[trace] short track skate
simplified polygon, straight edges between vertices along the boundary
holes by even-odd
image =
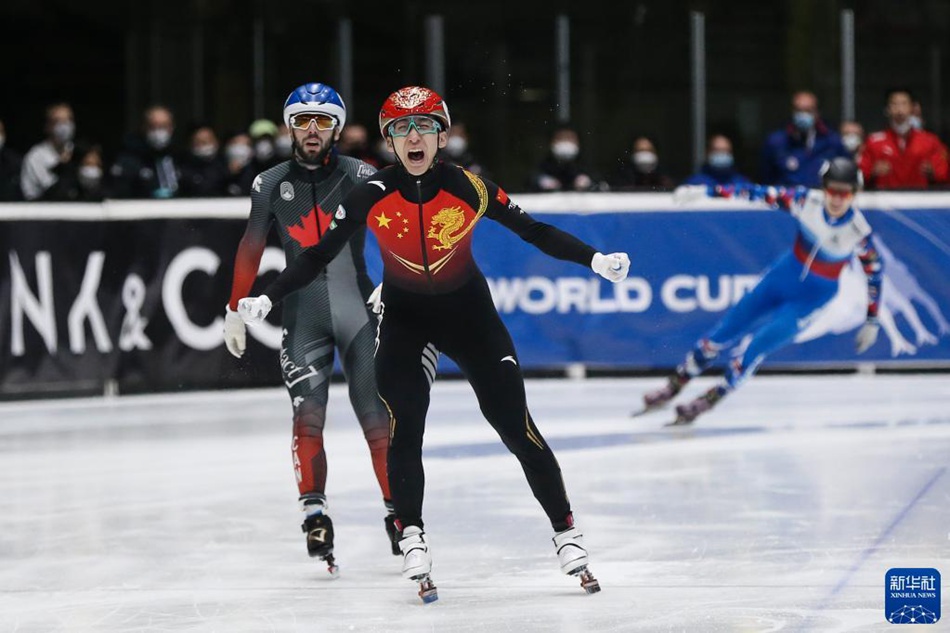
[[[333,554],[329,554],[322,558],[327,564],[327,570],[331,578],[335,579],[339,578],[340,574],[339,566],[335,563],[335,559]]]

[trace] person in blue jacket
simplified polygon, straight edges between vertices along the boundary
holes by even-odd
[[[851,157],[838,133],[828,126],[819,115],[817,97],[810,91],[800,91],[793,94],[791,119],[784,128],[771,133],[767,138],[762,150],[760,176],[762,184],[791,187],[798,186],[817,188],[821,186],[819,172],[824,162],[837,157]]]
[[[707,146],[707,156],[706,161],[698,172],[690,176],[683,184],[689,185],[726,186],[745,185],[752,184],[750,180],[736,170],[733,151],[733,145],[730,139],[722,134],[715,134],[709,138]]]

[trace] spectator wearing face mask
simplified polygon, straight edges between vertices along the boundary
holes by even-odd
[[[252,184],[257,175],[273,167],[284,160],[277,156],[276,141],[279,130],[276,124],[266,119],[260,119],[255,121],[249,126],[247,134],[250,140],[252,153],[249,160],[237,178],[239,188],[242,195],[250,195]]]
[[[636,136],[633,141],[630,152],[627,158],[622,160],[610,182],[611,189],[618,191],[660,191],[672,189],[674,183],[671,178],[662,171],[660,167],[658,150],[656,144],[649,136]]]
[[[442,158],[447,162],[461,166],[473,174],[486,178],[490,178],[480,163],[471,152],[469,146],[469,138],[465,123],[453,121],[453,126],[449,129],[446,147],[442,151]]]
[[[226,195],[230,175],[226,166],[220,155],[218,138],[212,127],[202,124],[195,127],[190,137],[190,149],[188,155],[181,159],[181,195],[187,197],[222,197]]]
[[[862,150],[864,145],[865,133],[863,126],[859,123],[855,121],[843,121],[838,128],[842,139],[842,143],[847,151],[851,154],[851,158],[856,162],[859,161]]]
[[[820,188],[820,169],[825,162],[837,157],[851,157],[843,145],[840,136],[823,121],[819,114],[817,97],[811,91],[800,91],[793,94],[791,118],[784,128],[771,133],[762,148],[760,174],[762,184]]]
[[[0,202],[18,201],[22,199],[20,183],[22,164],[22,156],[6,144],[6,130],[4,122],[0,119]]]
[[[733,147],[731,140],[725,135],[717,134],[710,137],[707,147],[706,161],[698,172],[689,177],[683,184],[691,185],[724,186],[747,185],[752,184],[750,180],[735,169]]]
[[[61,202],[101,202],[105,197],[103,186],[103,169],[102,152],[99,146],[85,146],[79,143],[74,147],[72,159],[67,163],[57,168],[57,179],[43,194],[39,200]]]
[[[86,150],[80,157],[77,175],[78,190],[76,200],[86,202],[99,202],[108,196],[104,186],[104,164],[101,146],[95,145]]]
[[[289,160],[292,155],[292,143],[291,134],[286,124],[280,122],[275,139],[275,150],[278,162]]]
[[[252,182],[248,183],[244,176],[245,170],[252,160],[254,152],[251,139],[248,134],[240,133],[233,136],[227,141],[224,152],[228,176],[227,194],[233,196],[244,196],[249,195]]]
[[[885,113],[889,124],[887,128],[868,136],[859,164],[867,187],[871,189],[924,188],[948,182],[948,150],[935,134],[913,127],[913,95],[909,89],[900,87],[887,90]]]
[[[607,188],[597,178],[589,173],[580,160],[580,143],[578,134],[572,127],[565,125],[554,130],[550,140],[549,151],[529,180],[529,190],[546,192],[563,191],[591,191]]]
[[[368,132],[366,127],[358,123],[349,123],[342,129],[339,140],[336,145],[336,149],[340,155],[352,157],[367,163],[377,168],[380,167],[379,159],[371,149],[370,146]]]
[[[174,130],[174,119],[170,109],[160,105],[154,105],[144,110],[142,134],[131,137],[126,144],[126,148],[119,156],[110,171],[113,193],[117,198],[170,198],[179,195],[180,181],[180,167],[171,147]]]
[[[58,103],[48,107],[46,111],[45,140],[32,147],[25,156],[22,167],[20,182],[23,195],[26,200],[38,200],[43,198],[48,190],[61,178],[69,176],[75,171],[74,156],[75,121],[72,109],[67,103]]]
[[[248,133],[251,139],[253,148],[253,154],[250,164],[257,173],[267,170],[282,161],[277,155],[275,142],[278,132],[278,126],[268,119],[258,119],[249,126]]]

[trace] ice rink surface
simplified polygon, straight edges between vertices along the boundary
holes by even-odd
[[[328,428],[329,500],[342,576],[335,581],[305,552],[290,456],[290,404],[283,389],[0,404],[0,631],[35,632],[68,631],[487,631],[690,631],[894,631],[884,618],[884,575],[892,567],[935,567],[950,579],[950,379],[946,375],[758,377],[690,428],[663,428],[670,414],[627,417],[643,392],[662,383],[657,379],[537,380],[528,383],[529,404],[538,425],[558,455],[579,526],[584,534],[603,592],[591,596],[558,571],[549,527],[519,468],[481,417],[466,382],[436,382],[426,438],[427,491],[425,513],[440,601],[422,605],[414,583],[402,579],[383,532],[383,508],[364,442],[341,385],[332,387]],[[698,380],[687,396],[712,384]],[[920,630],[948,630],[944,622]]]

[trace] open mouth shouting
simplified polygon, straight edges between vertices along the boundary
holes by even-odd
[[[426,158],[424,149],[418,148],[416,149],[409,149],[406,154],[407,162],[414,167],[420,167],[424,165]]]

